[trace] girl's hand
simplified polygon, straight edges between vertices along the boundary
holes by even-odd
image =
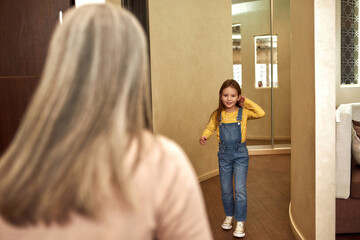
[[[244,103],[246,99],[246,97],[245,96],[241,96],[241,97],[239,101],[239,105],[242,107],[244,107]]]
[[[205,145],[207,140],[207,137],[203,136],[199,139],[199,141],[201,145]]]

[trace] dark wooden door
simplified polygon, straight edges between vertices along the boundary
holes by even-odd
[[[28,0],[24,1],[20,0],[0,0],[0,153],[1,155],[12,139],[14,135],[39,80],[45,60],[48,46],[53,30],[59,19],[59,11],[66,11],[70,6],[70,0]]]
[[[122,6],[127,9],[134,14],[142,25],[147,36],[149,36],[149,31],[148,5],[148,0],[122,0]]]
[[[75,0],[0,0],[0,155],[2,154],[11,141],[20,123],[22,117],[38,84],[46,57],[47,50],[50,39],[55,26],[59,20],[59,11],[65,12],[69,7],[75,4]],[[148,37],[148,0],[122,0],[122,5],[135,14],[143,26]]]

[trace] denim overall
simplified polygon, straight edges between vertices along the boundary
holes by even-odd
[[[233,216],[238,221],[246,221],[247,215],[247,199],[246,184],[249,158],[246,142],[241,143],[242,137],[241,130],[242,108],[239,108],[237,118],[236,117],[237,122],[233,123],[221,123],[222,118],[220,117],[219,129],[220,139],[218,156],[219,160],[219,170],[221,186],[222,200],[226,216]],[[234,202],[233,189],[233,176],[234,174],[235,196],[235,200]]]

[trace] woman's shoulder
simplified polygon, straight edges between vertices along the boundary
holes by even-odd
[[[173,140],[165,136],[161,135],[155,135],[154,137],[157,141],[159,145],[159,150],[161,151],[162,155],[165,158],[162,160],[166,161],[170,160],[169,164],[180,166],[187,168],[191,165],[190,164],[189,160],[186,154],[182,148]]]
[[[183,152],[181,148],[176,142],[169,138],[163,135],[159,134],[155,134],[148,131],[144,131],[142,135],[143,139],[145,140],[142,142],[146,144],[145,149],[150,150],[156,151],[166,149],[165,151],[167,154]]]
[[[177,182],[181,182],[184,188],[193,187],[197,181],[195,172],[191,164],[189,159],[183,149],[174,141],[162,135],[147,133],[143,135],[146,145],[141,150],[141,155],[137,171],[137,176],[142,179],[141,181],[144,185],[144,180],[147,185],[151,185],[155,188],[159,188],[167,192],[167,190]]]
[[[182,148],[173,140],[165,136],[158,134],[154,134],[148,131],[143,133],[143,145],[141,150],[142,154],[142,161],[147,164],[151,164],[160,165],[159,168],[164,168],[181,167],[188,170],[190,168],[191,168],[189,160],[186,154]]]

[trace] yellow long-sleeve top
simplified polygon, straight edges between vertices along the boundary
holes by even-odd
[[[242,115],[241,126],[242,138],[242,142],[246,142],[246,132],[247,120],[250,119],[257,119],[263,117],[265,114],[264,110],[258,105],[252,101],[250,99],[246,98],[244,104]],[[202,136],[206,136],[208,140],[210,137],[214,132],[216,130],[217,134],[217,138],[220,143],[219,131],[219,127],[216,124],[216,120],[217,112],[215,111],[211,117],[209,122],[206,128],[202,134]],[[223,110],[221,113],[221,119],[222,117],[221,123],[232,123],[239,122],[236,120],[238,113],[238,111],[236,111],[229,113]]]

